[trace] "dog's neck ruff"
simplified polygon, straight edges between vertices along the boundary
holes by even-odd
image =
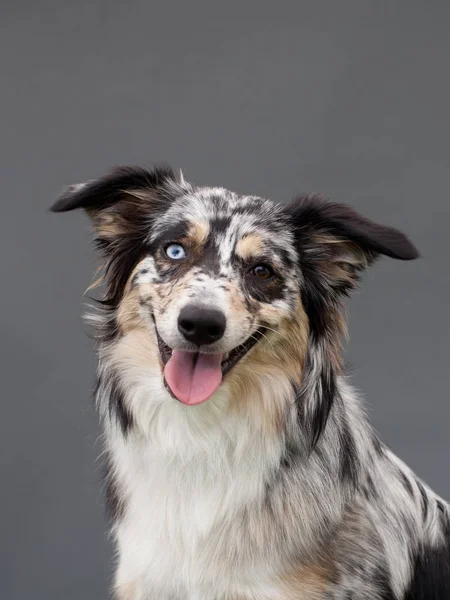
[[[320,347],[311,350],[301,386],[296,388],[287,376],[272,370],[247,379],[245,387],[236,389],[225,381],[207,403],[187,407],[170,396],[162,381],[160,364],[155,356],[145,351],[145,339],[140,332],[133,332],[114,344],[100,349],[100,380],[96,398],[104,422],[112,482],[110,502],[114,512],[114,531],[122,558],[116,578],[119,587],[137,579],[144,588],[161,590],[161,597],[177,592],[199,598],[246,597],[278,598],[281,591],[273,582],[294,563],[304,569],[326,551],[338,555],[341,536],[347,536],[356,522],[365,529],[367,519],[380,519],[374,508],[378,502],[383,517],[377,526],[390,543],[385,548],[380,540],[380,559],[395,568],[396,576],[390,585],[401,594],[411,573],[411,564],[403,549],[411,528],[436,543],[440,534],[437,527],[423,530],[397,476],[415,482],[413,473],[381,445],[361,411],[355,394],[342,376],[334,379],[332,403],[325,396],[329,373],[321,368],[324,363]],[[320,417],[317,413],[317,401],[329,403],[329,416],[312,445],[311,428]],[[357,556],[367,570],[373,567],[362,546]],[[378,598],[375,588],[366,583],[362,588],[369,597]],[[367,504],[366,495],[374,494],[374,500]],[[427,517],[430,523],[436,517],[430,512]],[[311,598],[298,592],[298,599]]]

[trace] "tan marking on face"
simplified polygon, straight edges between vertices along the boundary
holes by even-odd
[[[118,371],[123,370],[122,372],[137,368],[151,369],[161,365],[156,337],[153,331],[148,329],[134,329],[118,340],[108,351],[108,355],[113,364],[117,367]]]
[[[135,328],[143,325],[142,319],[139,308],[139,293],[138,289],[134,289],[124,295],[120,303],[117,313],[117,322],[122,333],[126,333]]]
[[[235,251],[238,256],[243,259],[246,260],[260,256],[264,250],[264,242],[263,238],[259,235],[255,234],[250,234],[245,236],[238,241],[236,245]]]
[[[208,223],[203,221],[197,221],[191,223],[188,230],[187,237],[187,241],[200,249],[204,245],[208,237],[210,230]]]
[[[270,303],[261,303],[258,311],[258,315],[261,321],[270,324],[277,326],[280,320],[280,313],[279,308]]]
[[[266,434],[270,436],[277,435],[282,431],[288,403],[292,396],[292,383],[297,385],[301,383],[307,349],[309,330],[309,325],[307,317],[302,305],[300,304],[294,319],[284,321],[275,333],[269,329],[265,334],[265,339],[260,340],[250,352],[248,357],[244,357],[241,362],[237,364],[227,376],[232,396],[231,409],[254,422],[258,419],[261,421]],[[271,389],[271,394],[264,393],[265,389]]]
[[[244,297],[239,287],[236,282],[229,282],[227,292],[226,292],[233,314],[238,315],[238,318],[243,319],[241,318],[249,313],[246,306]]]
[[[139,269],[139,265],[137,265],[131,274],[125,287],[124,292],[117,311],[117,323],[122,333],[125,334],[138,327],[145,327],[140,311],[139,298],[140,300],[140,291],[138,286],[133,288],[132,285],[133,278]]]

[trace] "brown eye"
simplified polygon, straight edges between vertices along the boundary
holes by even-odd
[[[254,267],[252,271],[254,275],[260,279],[266,280],[271,278],[274,274],[272,269],[269,266],[261,264]]]

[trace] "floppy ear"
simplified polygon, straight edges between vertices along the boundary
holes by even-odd
[[[105,259],[104,269],[107,286],[107,293],[102,303],[111,306],[117,306],[130,273],[141,257],[147,250],[147,243],[153,220],[166,211],[171,199],[190,189],[189,184],[185,183],[182,174],[178,175],[170,168],[157,168],[151,171],[136,167],[118,167],[102,178],[70,186],[63,192],[51,208],[52,212],[64,212],[83,208],[92,220],[95,232],[95,244],[101,251]]]
[[[405,235],[394,228],[378,224],[362,216],[349,206],[329,201],[318,195],[299,196],[287,209],[293,227],[302,270],[306,277],[314,278],[321,291],[330,295],[347,294],[357,284],[359,272],[369,265],[381,254],[400,260],[411,260],[418,257],[418,251]]]
[[[331,202],[318,195],[301,196],[285,209],[294,235],[302,277],[301,282],[302,302],[309,319],[311,342],[308,351],[303,384],[299,392],[298,401],[304,419],[311,432],[311,448],[315,445],[326,425],[329,413],[336,396],[336,377],[342,370],[340,337],[346,331],[339,311],[342,298],[356,286],[361,271],[375,260],[381,254],[402,260],[410,260],[418,257],[418,252],[405,235],[393,228],[378,224],[360,215],[349,206]]]
[[[170,188],[181,187],[184,183],[182,176],[178,176],[173,170],[167,167],[159,168],[150,171],[137,167],[117,167],[104,177],[84,183],[72,185],[65,189],[50,209],[54,212],[63,212],[79,209],[84,209],[92,220],[96,233],[98,245],[105,249],[119,238],[132,234],[147,231],[151,218],[164,211],[167,206]]]

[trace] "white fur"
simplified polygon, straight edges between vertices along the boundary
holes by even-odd
[[[269,471],[279,462],[282,446],[278,438],[267,439],[248,423],[227,415],[228,395],[226,385],[208,403],[195,407],[187,407],[174,401],[163,387],[156,386],[157,373],[141,379],[140,389],[134,391],[134,414],[141,415],[141,431],[151,425],[147,434],[132,432],[126,440],[119,432],[111,431],[107,439],[118,479],[123,482],[127,506],[125,519],[117,525],[115,533],[121,558],[116,581],[118,586],[137,581],[142,589],[157,590],[162,598],[174,591],[191,599],[224,598],[250,594],[260,588],[261,598],[272,598],[264,595],[271,573],[266,564],[256,556],[241,564],[239,571],[228,572],[220,554],[214,557],[214,545],[233,546],[233,539],[224,542],[222,528],[233,530],[233,520],[242,508],[261,501]]]

